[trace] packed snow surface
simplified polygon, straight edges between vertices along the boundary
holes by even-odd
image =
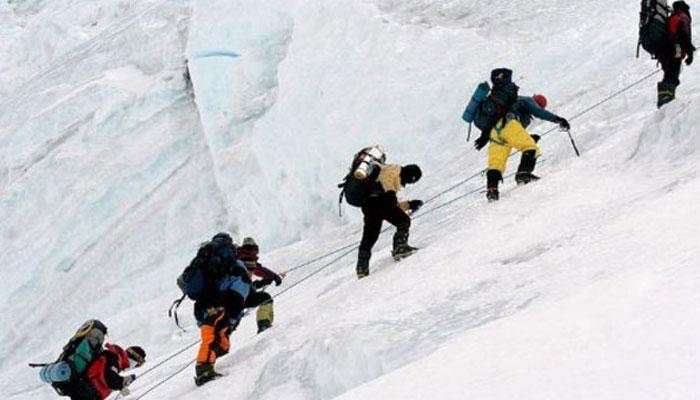
[[[274,329],[256,336],[254,318],[247,317],[232,337],[232,352],[216,364],[227,377],[197,389],[192,382],[194,347],[136,379],[131,398],[160,399],[507,399],[691,399],[699,397],[700,345],[700,181],[699,168],[700,82],[694,66],[684,69],[676,101],[658,111],[655,107],[655,75],[570,122],[583,157],[575,157],[567,135],[553,130],[541,139],[540,182],[518,188],[506,177],[500,202],[487,205],[482,192],[485,155],[466,143],[461,113],[473,89],[495,67],[512,67],[523,94],[545,93],[552,111],[569,118],[653,72],[657,66],[646,56],[634,59],[638,1],[490,0],[305,0],[138,0],[71,1],[15,0],[0,3],[0,250],[3,282],[0,299],[0,399],[53,399],[57,395],[25,364],[53,360],[75,329],[87,318],[99,318],[109,326],[109,340],[124,345],[139,344],[149,352],[146,369],[198,340],[190,302],[179,309],[185,333],[165,316],[172,300],[180,296],[174,281],[203,240],[224,229],[238,238],[254,235],[262,247],[262,264],[282,272],[360,240],[361,212],[346,205],[339,219],[336,188],[354,151],[377,142],[387,150],[390,162],[420,164],[425,177],[400,197],[431,200],[413,219],[410,242],[422,250],[398,264],[390,258],[391,234],[384,234],[375,248],[369,278],[358,281],[354,273],[355,251],[349,248],[292,271],[276,292]],[[532,125],[532,133],[547,133],[551,124]],[[154,390],[149,390],[181,369],[179,374]],[[510,160],[509,173],[517,168],[517,156]]]

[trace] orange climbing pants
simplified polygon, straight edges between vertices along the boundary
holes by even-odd
[[[224,309],[212,309],[210,315],[200,327],[201,341],[197,357],[197,362],[199,365],[204,364],[214,364],[218,357],[227,354],[230,348],[230,344],[229,337],[231,328],[226,316]]]

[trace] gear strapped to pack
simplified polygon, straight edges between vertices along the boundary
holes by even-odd
[[[512,70],[505,68],[498,68],[491,71],[491,87],[486,81],[478,85],[469,102],[464,112],[462,117],[465,122],[476,125],[482,132],[482,136],[488,134],[506,115],[514,103],[517,101],[519,88],[516,84],[512,82]]]
[[[377,190],[377,184],[376,179],[380,170],[380,166],[385,164],[386,160],[386,154],[378,145],[370,147],[364,148],[354,156],[349,172],[338,186],[341,190],[339,197],[339,215],[342,216],[342,209],[341,205],[344,197],[348,204],[357,207],[361,207],[367,198],[373,191]]]
[[[90,365],[102,352],[105,337],[107,333],[107,327],[100,321],[96,319],[86,320],[63,348],[62,353],[54,363],[30,363],[29,367],[41,367],[39,374],[42,381],[49,383],[60,396],[77,396],[78,392],[89,391],[90,387],[84,383],[84,375]]]
[[[639,37],[637,49],[637,59],[639,56],[639,51],[640,47],[649,53],[655,60],[661,52],[669,45],[668,24],[668,20],[671,13],[671,9],[666,0],[642,0],[641,5],[639,31]]]

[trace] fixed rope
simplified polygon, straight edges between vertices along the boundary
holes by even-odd
[[[339,256],[335,257],[312,272],[306,275],[299,280],[272,296],[276,298],[288,292],[295,287],[315,276],[359,248],[359,241],[341,247],[291,268],[287,272],[295,271],[342,252]],[[662,69],[657,69],[638,80],[609,95],[596,103],[573,115],[569,120],[574,120],[579,118],[626,92],[659,73]],[[431,203],[442,196],[483,175],[486,169],[482,170],[464,179],[441,191],[426,200],[424,204]],[[438,205],[424,212],[418,214],[412,219],[417,219],[430,214],[470,195],[480,192],[484,188],[477,188]],[[194,359],[148,389],[135,399],[139,400],[143,398],[154,390],[179,374],[196,361]],[[156,369],[183,352],[198,344],[201,340],[197,340],[168,357],[139,376],[139,378]],[[554,127],[539,135],[543,138],[560,128]],[[383,228],[382,233],[388,231],[391,227]],[[513,173],[505,177],[513,176]],[[517,152],[510,155],[514,156]]]
[[[184,365],[173,373],[157,383],[135,398],[135,400],[139,400],[145,397],[150,393],[170,380],[191,366],[196,360],[194,359]]]

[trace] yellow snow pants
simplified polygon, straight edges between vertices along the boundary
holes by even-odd
[[[490,141],[488,149],[488,169],[498,170],[504,175],[507,162],[513,147],[522,152],[536,150],[536,157],[540,156],[541,152],[538,145],[518,120],[513,119],[506,122],[504,127],[502,122],[492,129],[490,136]]]

